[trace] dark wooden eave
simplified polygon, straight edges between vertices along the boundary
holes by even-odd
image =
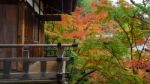
[[[69,14],[74,11],[77,3],[77,0],[41,0],[43,3],[44,9],[44,13],[47,14],[62,14],[66,13]],[[16,4],[20,1],[25,1],[23,0],[0,0],[0,4]]]
[[[38,16],[41,22],[42,21],[61,21],[61,15],[38,15]]]
[[[0,4],[14,4],[18,3],[19,0],[0,0]]]
[[[55,1],[49,0],[42,0],[44,4],[44,13],[47,14],[62,14],[66,13],[69,14],[74,11],[76,6],[77,0],[53,0]]]

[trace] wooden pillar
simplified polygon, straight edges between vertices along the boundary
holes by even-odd
[[[57,81],[58,84],[66,84],[65,77],[65,75],[64,75],[66,72],[65,73],[66,69],[65,71],[66,67],[66,63],[63,59],[65,53],[64,46],[63,48],[59,42],[58,45],[58,51],[57,58],[58,56],[57,60],[58,68]]]
[[[9,60],[4,60],[3,63],[3,77],[4,79],[8,79],[10,77],[11,65],[11,61]]]
[[[17,39],[18,37],[17,41],[19,41],[16,43],[20,44],[24,44],[25,36],[25,13],[26,7],[24,1],[20,1],[18,4],[18,32]],[[23,48],[18,48],[17,51],[17,56],[19,57],[23,57]],[[22,71],[22,67],[23,69],[22,64],[23,63],[18,62],[17,65],[17,69],[18,71]]]
[[[24,57],[23,68],[24,74],[23,79],[29,79],[29,74],[28,76],[29,68],[29,61],[28,60],[30,56],[30,52],[29,47],[24,47],[24,55],[23,59]]]

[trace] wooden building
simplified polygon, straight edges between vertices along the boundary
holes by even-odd
[[[57,0],[53,1],[49,0],[0,0],[0,44],[39,44],[44,43],[44,21],[48,21],[61,20],[61,16],[58,14],[65,13],[70,13],[74,10],[75,4],[77,2],[73,2],[76,0]],[[22,57],[22,49],[18,49],[18,53],[16,49],[0,49],[0,57]],[[31,51],[34,53],[30,53],[31,55],[29,56],[33,57],[32,56],[36,57],[43,56],[42,50],[36,49],[32,49],[31,47]]]
[[[65,14],[71,14],[71,12],[73,12],[76,6],[76,0],[0,0],[0,44],[44,44],[44,21],[57,21],[61,20],[61,14],[67,13]],[[23,49],[22,47],[20,48],[0,48],[0,58],[10,58],[23,57]],[[44,56],[44,50],[40,48],[34,48],[30,47],[30,57],[40,57]],[[19,70],[19,64],[14,62],[11,65],[14,70]],[[3,69],[4,65],[5,66],[1,61],[0,65],[0,69]]]

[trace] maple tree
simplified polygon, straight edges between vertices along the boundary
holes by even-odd
[[[117,7],[115,11],[113,11],[112,16],[113,14],[113,19],[117,22],[120,29],[121,30],[118,36],[127,47],[128,45],[130,53],[129,57],[131,61],[127,61],[128,65],[126,66],[128,66],[132,69],[134,74],[138,74],[141,78],[145,79],[145,75],[147,74],[146,70],[149,70],[148,59],[149,61],[149,55],[146,55],[145,52],[145,48],[148,42],[149,38],[149,32],[150,34],[149,27],[149,20],[148,22],[149,15],[147,13],[149,12],[145,12],[149,7],[146,2],[139,4],[136,3],[132,0],[131,1],[134,5],[135,6],[126,3],[124,0],[120,0],[120,4],[118,8]],[[141,49],[139,49],[139,46],[141,46]],[[150,78],[149,76],[146,77]],[[144,5],[145,3],[145,7]],[[146,18],[145,16],[146,14]],[[145,61],[146,60],[148,61]]]
[[[129,60],[129,58],[134,59],[138,59],[140,60],[144,58],[143,52],[139,51],[134,51],[133,49],[133,45],[136,46],[141,42],[143,43],[143,41],[144,37],[148,35],[149,31],[145,30],[142,30],[147,28],[150,26],[147,24],[141,25],[143,18],[141,21],[141,19],[138,15],[139,10],[138,8],[133,6],[133,5],[128,4],[122,0],[115,6],[108,0],[98,0],[90,1],[92,0],[87,0],[88,4],[90,8],[89,10],[86,8],[82,8],[82,6],[79,6],[72,15],[63,15],[62,17],[62,21],[58,22],[46,22],[45,26],[46,26],[45,32],[47,33],[48,42],[51,43],[59,42],[68,43],[76,42],[81,43],[79,47],[77,49],[73,50],[68,50],[67,54],[71,55],[74,59],[73,64],[68,67],[68,70],[72,72],[73,77],[69,79],[69,83],[72,84],[90,84],[109,83],[116,84],[125,83],[123,84],[132,83],[138,83],[143,84],[143,82],[141,78],[135,75],[132,71],[129,66],[129,65],[133,63],[126,64]],[[86,0],[81,0],[81,2],[86,2]],[[143,20],[147,22],[147,18]],[[113,36],[109,35],[113,33]],[[140,6],[135,4],[135,5],[139,7]]]
[[[135,57],[134,58],[134,53],[138,53],[135,55],[138,55],[138,60],[141,60],[142,59],[142,55],[145,48],[146,43],[147,43],[149,36],[150,31],[148,30],[149,26],[149,24],[144,16],[144,12],[142,15],[138,13],[142,13],[142,11],[137,7],[133,7],[133,5],[126,4],[123,0],[123,2],[120,2],[120,7],[119,7],[115,10],[113,14],[114,18],[115,21],[118,22],[119,25],[121,30],[123,31],[121,32],[124,32],[124,37],[125,36],[122,40],[124,39],[124,42],[126,40],[127,43],[130,48],[131,59],[132,61]],[[143,41],[142,43],[144,46],[143,45],[142,50],[139,50],[137,46],[139,45],[141,41]],[[135,47],[136,48],[136,52],[134,52],[133,47]],[[121,37],[121,35],[123,36],[123,35],[123,34],[120,34]],[[125,40],[124,38],[127,38]]]
[[[77,8],[75,12],[74,12],[72,17],[65,15],[64,15],[63,19],[64,18],[61,23],[66,25],[63,25],[67,30],[64,35],[64,37],[72,38],[75,39],[84,40],[85,38],[86,37],[92,33],[100,32],[99,31],[100,27],[99,24],[96,23],[100,20],[97,19],[98,16],[94,13],[89,13],[83,16],[82,15],[83,11],[84,12],[82,8]],[[69,17],[69,21],[64,20],[67,18]],[[69,24],[67,23],[70,22]]]
[[[78,78],[73,80],[77,80],[76,84],[81,83],[81,84],[86,82],[85,81],[82,81],[87,78],[89,74],[90,79],[92,79],[91,81],[93,84],[101,82],[102,83],[123,83],[121,82],[128,83],[130,80],[130,84],[131,82],[135,83],[138,82],[139,84],[140,79],[134,80],[137,77],[133,75],[135,74],[129,73],[127,72],[131,70],[126,70],[125,67],[127,66],[122,65],[123,58],[127,56],[128,54],[126,53],[125,55],[125,51],[129,50],[126,48],[129,46],[123,46],[125,45],[121,43],[123,42],[116,41],[114,38],[119,38],[117,37],[119,34],[113,38],[106,39],[100,39],[100,41],[93,39],[90,38],[94,38],[94,36],[89,36],[90,39],[87,40],[84,40],[84,42],[79,51],[78,50],[78,55],[83,56],[81,57],[85,60],[78,70],[81,70],[82,74],[85,74]],[[96,12],[95,10],[96,14],[101,13],[100,16],[100,20],[98,17],[99,25],[99,31],[108,30],[114,29],[114,31],[118,29],[120,27],[116,26],[118,25],[117,21],[113,21],[115,20],[111,19],[112,15],[108,16],[108,12],[110,12],[113,10],[115,10],[112,5],[112,8],[110,4],[107,0],[103,0],[105,1],[100,2],[101,5],[95,4],[96,3],[92,3],[92,5],[98,5],[98,11],[97,9]],[[131,77],[124,74],[131,74]],[[112,70],[116,70],[117,68],[117,73],[114,71]],[[118,72],[121,75],[117,76],[117,75]],[[128,81],[123,81],[127,79]],[[123,31],[119,32],[119,33],[123,33],[121,32]],[[111,70],[111,71],[108,70],[112,69]],[[110,5],[105,5],[108,4]],[[118,45],[115,44],[117,43]],[[105,61],[108,60],[110,61]],[[111,77],[113,76],[114,78]],[[132,78],[130,79],[127,78]],[[106,10],[107,8],[107,12]],[[88,37],[87,35],[86,37]],[[117,78],[118,76],[119,78]],[[120,78],[120,80],[118,79]],[[112,66],[114,67],[111,67]],[[100,75],[97,75],[98,74]],[[93,80],[95,81],[92,81]]]

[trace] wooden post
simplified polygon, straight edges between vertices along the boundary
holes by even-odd
[[[45,77],[46,67],[47,69],[46,65],[47,67],[46,61],[41,61],[41,77],[44,78]]]
[[[11,68],[11,61],[9,60],[4,60],[3,63],[3,75],[4,73],[3,77],[4,79],[8,79],[10,74]]]
[[[17,31],[18,29],[17,39],[17,43],[20,44],[24,44],[25,40],[25,12],[26,8],[25,5],[24,0],[20,0],[20,2],[18,4],[18,27]],[[23,57],[23,48],[21,47],[19,48],[17,48],[17,57]],[[18,62],[17,63],[17,71],[22,71],[23,68],[22,63]]]
[[[47,67],[47,61],[41,61],[41,74],[42,72],[41,76],[42,78],[45,77],[45,73],[47,68],[46,65]],[[47,46],[45,49],[46,53],[45,51],[44,55],[47,56]]]
[[[29,79],[28,73],[29,71],[29,63],[28,58],[30,57],[29,48],[30,47],[24,47],[24,57],[23,68],[24,74],[23,78],[25,79]]]
[[[66,84],[65,78],[65,74],[64,76],[65,73],[65,71],[66,65],[65,67],[66,64],[64,60],[63,62],[64,52],[65,54],[64,47],[61,46],[61,43],[58,43],[58,51],[57,58],[58,56],[57,60],[58,68],[57,80],[58,84]]]

